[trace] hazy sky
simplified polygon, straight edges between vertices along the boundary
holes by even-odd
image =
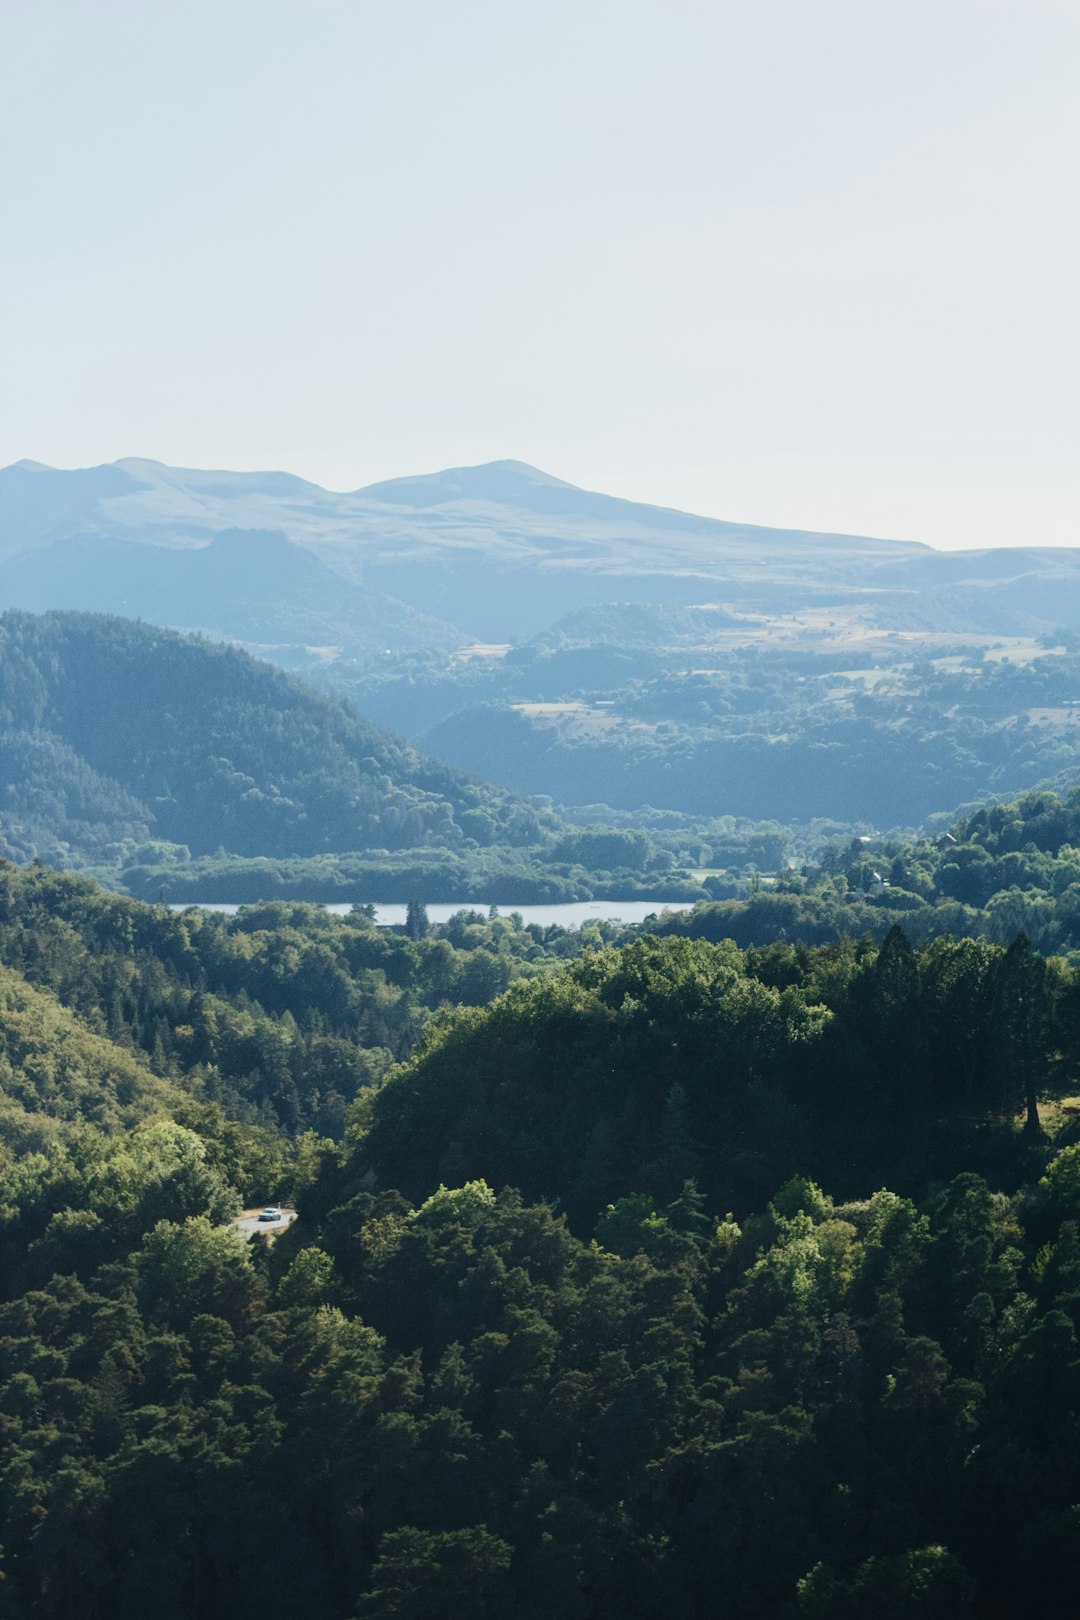
[[[1080,7],[1076,0],[663,0],[455,0],[0,0],[0,464],[25,456],[68,467],[140,454],[183,465],[289,469],[336,489],[461,463],[516,456],[585,486],[732,519],[916,538],[940,545],[1080,543],[1080,236],[1078,230]]]

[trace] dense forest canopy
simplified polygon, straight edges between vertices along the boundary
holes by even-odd
[[[64,1069],[76,1085],[101,1066],[84,1054],[100,1047],[118,1059],[133,1103],[156,1086],[146,1066],[174,1083],[169,1106],[177,1108],[175,1082],[197,1099],[214,1099],[230,1117],[290,1137],[305,1129],[340,1137],[348,1107],[358,1093],[411,1053],[429,1017],[443,1005],[477,1006],[487,1003],[516,979],[550,971],[559,962],[618,931],[599,924],[584,933],[462,911],[440,929],[428,926],[423,906],[414,906],[410,934],[379,929],[363,907],[341,917],[310,905],[277,903],[248,907],[233,918],[195,909],[179,913],[108,893],[86,878],[0,862],[0,967],[28,1002],[27,1019],[39,1017],[40,996],[59,1002],[50,1017],[76,1019],[84,1034],[63,1037],[80,1062]],[[26,1064],[25,1032],[19,1031],[20,1062]],[[5,997],[10,1040],[14,1004]]]
[[[0,1615],[65,1620],[248,1620],[282,1608],[330,1620],[570,1615],[582,1620],[934,1617],[1070,1613],[1075,1588],[1080,1396],[1080,1132],[1070,1100],[1080,1062],[1080,976],[1026,944],[942,939],[915,950],[898,927],[884,941],[757,947],[646,935],[617,945],[465,913],[437,931],[414,906],[408,935],[298,904],[253,906],[233,919],[144,905],[70,875],[0,865],[0,1063],[5,1101],[0,1239]],[[227,1224],[240,1203],[293,1196],[301,1215],[284,1236],[245,1244]],[[1008,842],[1008,817],[981,834]]]
[[[908,1192],[955,1168],[994,1165],[1000,1174],[1016,1139],[990,1126],[1025,1109],[1037,1123],[1037,1095],[1053,1084],[1059,1092],[1071,1082],[1072,1022],[1079,1008],[1069,971],[1034,954],[1022,937],[1007,948],[943,938],[917,954],[896,925],[879,950],[847,941],[813,950],[781,944],[742,953],[729,942],[653,938],[584,957],[557,978],[519,986],[483,1015],[463,1010],[435,1025],[411,1070],[376,1095],[360,1160],[384,1183],[415,1197],[432,1184],[479,1178],[561,1203],[575,1228],[588,1232],[605,1206],[629,1187],[667,1201],[694,1178],[713,1207],[753,1209],[794,1173],[808,1174],[850,1197],[880,1180]]]
[[[4,735],[4,817],[9,841],[43,831],[78,844],[85,823],[93,839],[119,841],[135,829],[202,855],[221,848],[240,856],[312,856],[326,851],[533,844],[540,840],[545,816],[521,796],[486,785],[429,757],[335,701],[225,645],[187,638],[128,621],[80,614],[6,615],[0,620],[0,719]]]

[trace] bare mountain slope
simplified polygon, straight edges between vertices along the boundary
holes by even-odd
[[[1023,633],[1057,624],[1080,625],[1080,551],[1041,549],[940,553],[915,543],[724,522],[580,489],[519,461],[504,461],[388,481],[339,494],[284,473],[181,470],[154,461],[127,459],[105,467],[63,472],[25,461],[0,472],[0,562],[21,555],[14,575],[0,567],[0,605],[43,605],[41,574],[56,575],[67,554],[42,549],[78,536],[90,559],[100,547],[102,586],[94,604],[115,611],[132,611],[117,595],[123,570],[109,569],[107,546],[120,541],[154,548],[155,590],[171,598],[166,550],[208,548],[224,530],[274,531],[317,557],[326,569],[327,612],[345,624],[328,639],[362,643],[397,612],[402,640],[383,637],[384,645],[447,645],[446,639],[510,640],[535,633],[567,613],[603,603],[627,602],[682,606],[721,602],[741,612],[769,616],[828,611],[874,628]],[[213,596],[164,620],[245,638],[235,620]],[[299,632],[271,614],[258,633],[267,642],[295,640]],[[441,623],[439,628],[404,620],[385,598]],[[366,606],[343,590],[340,581],[367,592]]]

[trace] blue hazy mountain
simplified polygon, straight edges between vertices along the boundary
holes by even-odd
[[[64,609],[112,613],[242,641],[276,647],[337,645],[367,651],[423,646],[449,648],[461,643],[460,632],[378,592],[337,575],[309,551],[291,542],[283,532],[236,528],[219,533],[204,547],[174,548],[85,533],[53,541],[0,564],[0,605],[37,612]]]
[[[340,494],[282,472],[191,471],[135,458],[107,466],[66,472],[23,461],[0,472],[0,605],[101,607],[269,644],[294,642],[436,647],[472,639],[505,641],[536,633],[567,614],[614,601],[680,607],[717,603],[767,619],[821,610],[872,628],[1003,634],[1080,624],[1080,551],[1031,548],[942,553],[912,542],[764,527],[707,518],[584,490],[515,460],[383,482]],[[236,529],[260,534],[247,557],[236,539],[226,541],[232,567],[223,562],[218,537]]]

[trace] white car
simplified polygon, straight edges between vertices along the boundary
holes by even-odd
[[[277,1222],[282,1219],[282,1213],[279,1207],[275,1206],[268,1206],[262,1210],[258,1217],[259,1223],[268,1223]]]

